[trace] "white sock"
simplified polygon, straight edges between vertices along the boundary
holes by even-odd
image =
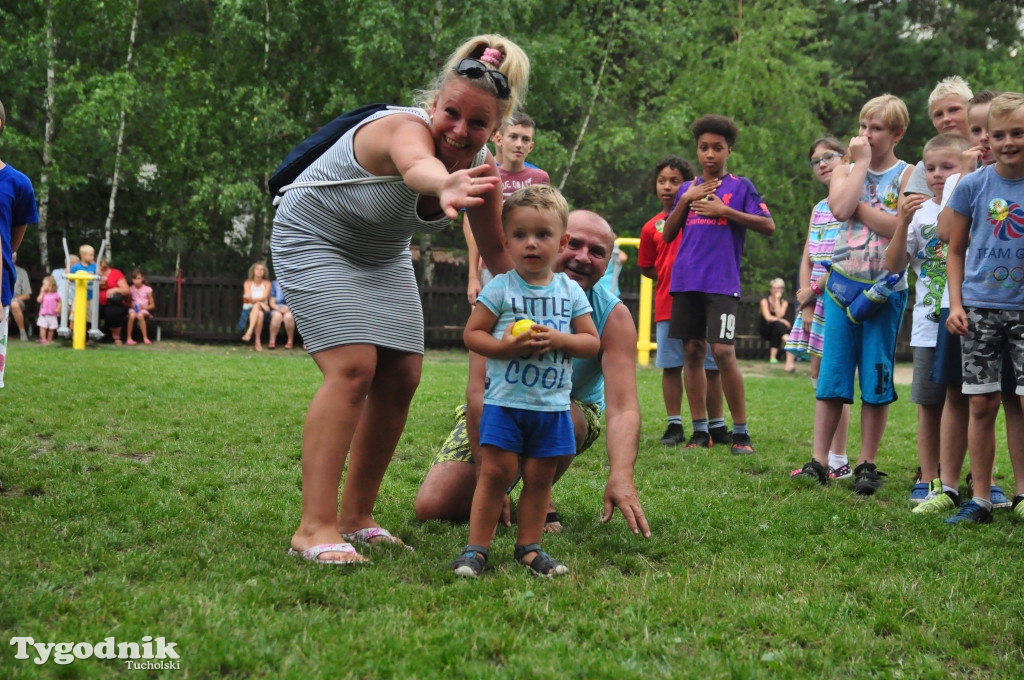
[[[828,455],[829,463],[830,468],[837,470],[843,466],[849,464],[848,456],[844,454],[836,454],[830,451]]]
[[[958,495],[958,490],[950,486],[944,484],[943,483],[942,488],[944,492],[949,492]]]

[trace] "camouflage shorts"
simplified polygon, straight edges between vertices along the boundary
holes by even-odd
[[[453,429],[444,443],[441,449],[432,460],[431,466],[441,462],[474,462],[466,428],[466,404],[461,404],[455,411],[456,421]],[[573,401],[581,410],[586,420],[587,429],[586,436],[576,452],[578,454],[582,453],[591,447],[601,433],[600,410],[599,404],[584,404],[577,401]]]
[[[982,394],[1001,391],[1002,356],[1005,350],[1009,352],[1016,377],[1016,393],[1024,396],[1024,310],[1010,310],[967,307],[968,331],[962,340],[963,392],[967,394]]]

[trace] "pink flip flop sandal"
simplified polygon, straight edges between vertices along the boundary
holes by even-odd
[[[342,534],[345,540],[368,546],[378,545],[387,543],[397,545],[409,551],[414,551],[413,547],[406,544],[399,539],[393,536],[388,530],[378,527],[371,527],[358,530],[355,532]],[[372,539],[382,539],[375,542]]]
[[[300,552],[290,547],[286,553],[290,556],[299,556],[305,560],[324,565],[347,565],[368,563],[368,560],[320,560],[319,555],[324,553],[335,552],[343,553],[353,555],[359,555],[350,542],[327,544],[316,545],[306,550]]]

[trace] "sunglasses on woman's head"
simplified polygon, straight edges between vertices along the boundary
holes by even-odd
[[[505,75],[498,71],[491,69],[483,62],[479,60],[470,58],[463,58],[455,67],[455,72],[462,76],[472,79],[477,79],[489,76],[496,89],[497,95],[500,99],[505,99],[509,98],[511,91],[509,83]]]

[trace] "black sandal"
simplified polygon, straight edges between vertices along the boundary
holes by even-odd
[[[461,577],[474,578],[480,575],[484,569],[489,555],[489,550],[483,546],[475,545],[467,545],[463,550],[459,557],[454,560],[452,564],[452,570],[454,574]]]
[[[539,544],[536,543],[527,545],[516,545],[514,552],[514,559],[519,562],[530,568],[535,574],[546,577],[551,577],[560,575],[564,575],[569,573],[567,566],[549,555],[542,550]],[[523,561],[524,556],[532,551],[538,553],[531,562],[527,563]]]

